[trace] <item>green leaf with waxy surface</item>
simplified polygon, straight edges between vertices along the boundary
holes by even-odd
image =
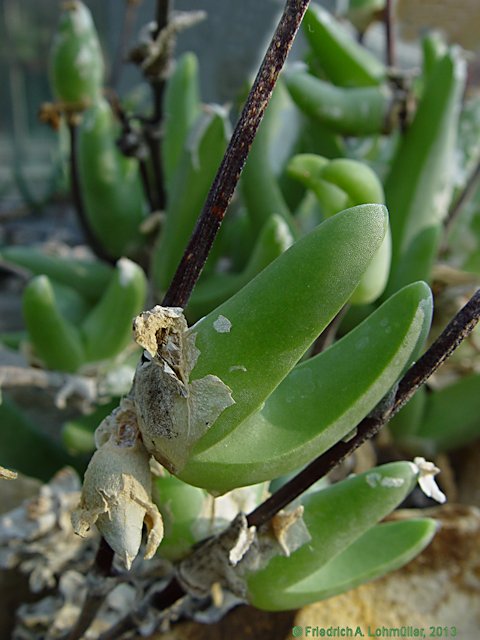
[[[364,163],[355,160],[344,158],[333,159],[329,161],[324,157],[313,154],[300,154],[293,157],[288,166],[289,174],[301,182],[315,193],[325,215],[332,215],[344,208],[367,203],[384,204],[383,187],[378,177],[372,169]],[[391,237],[389,229],[383,242],[349,302],[353,304],[368,304],[378,298],[384,290],[389,274],[391,251]]]
[[[32,279],[25,288],[22,301],[23,315],[30,339],[36,353],[41,359],[47,368],[68,372],[76,372],[85,361],[85,351],[80,333],[75,325],[62,314],[50,279],[43,274]]]
[[[232,391],[235,404],[224,411],[195,447],[198,453],[222,439],[250,414],[257,410],[349,298],[384,238],[388,222],[386,209],[380,205],[363,205],[338,214],[298,241],[235,295],[192,327],[190,331],[196,334],[196,346],[201,352],[191,375],[192,381],[210,374],[218,376]]]
[[[12,400],[4,396],[0,405],[0,465],[14,469],[29,476],[36,477],[44,481],[48,481],[54,473],[67,465],[75,464],[75,460],[71,458],[59,444],[40,431],[30,418],[26,416]]]
[[[471,374],[462,378],[450,385],[441,389],[435,390],[425,396],[421,418],[417,423],[416,428],[405,433],[398,429],[394,432],[401,443],[411,449],[430,455],[434,455],[441,451],[447,451],[464,445],[480,435],[480,374]]]
[[[178,559],[186,555],[197,540],[194,534],[194,526],[200,515],[207,496],[203,490],[180,481],[174,476],[164,475],[153,480],[153,500],[161,512],[164,522],[164,535],[158,552],[160,556],[172,560]]]
[[[283,475],[310,461],[344,437],[371,411],[401,375],[427,334],[431,322],[432,300],[428,286],[423,283],[415,283],[398,292],[356,328],[324,352],[296,366],[273,392],[259,411],[249,417],[215,445],[194,455],[180,475],[185,481],[221,492],[246,484],[251,484]],[[248,380],[248,371],[235,373]]]
[[[64,11],[62,12],[50,55],[49,68],[50,77],[56,97],[63,102],[75,104],[79,106],[91,103],[100,97],[104,73],[103,55],[90,11],[84,3],[74,0],[64,4]]]
[[[167,190],[170,191],[189,131],[200,114],[201,105],[200,98],[198,60],[194,53],[187,52],[178,59],[174,70],[167,83],[163,108],[164,114],[163,128],[164,132],[161,147],[163,168]]]
[[[210,105],[207,111],[198,118],[187,139],[168,198],[165,223],[160,239],[153,256],[153,274],[155,285],[159,291],[165,291],[170,283],[190,237],[223,156],[229,136],[229,125],[226,111],[215,105]]]
[[[61,284],[52,279],[51,284],[58,307],[60,313],[71,322],[74,324],[81,323],[88,313],[91,307],[85,298],[72,287]]]
[[[447,213],[455,174],[455,143],[462,98],[466,78],[465,63],[458,49],[452,48],[436,63],[430,74],[412,124],[402,138],[392,162],[385,184],[386,203],[391,212],[392,248],[392,268],[387,289],[389,295],[398,287],[408,283],[407,276],[413,273],[414,277],[428,279],[431,274],[419,272],[420,266],[425,270],[438,245],[438,232]]]
[[[49,255],[36,247],[12,246],[3,248],[0,253],[0,259],[26,269],[34,275],[45,275],[59,283],[73,288],[89,301],[96,301],[103,293],[113,273],[113,269],[105,263],[98,260],[76,259],[70,256]]]
[[[284,219],[278,215],[272,215],[264,225],[251,252],[250,259],[241,273],[212,273],[204,281],[199,283],[193,293],[187,309],[188,317],[198,319],[207,314],[233,295],[244,286],[269,264],[286,250],[294,242],[291,233]]]
[[[109,104],[105,99],[101,98],[85,112],[78,134],[78,167],[86,217],[94,234],[100,241],[109,254],[118,258],[136,251],[143,242],[140,226],[147,213],[147,206],[141,181],[138,160],[124,156],[117,147],[116,140],[121,131]]]
[[[411,491],[417,478],[417,470],[414,464],[406,462],[393,462],[370,470],[357,476],[351,477],[328,488],[307,496],[303,499],[304,509],[303,519],[312,539],[288,556],[274,556],[265,568],[248,576],[248,588],[251,601],[261,608],[284,608],[274,606],[277,592],[289,590],[325,566],[393,510]]]
[[[303,24],[304,33],[322,68],[330,80],[336,85],[357,87],[378,85],[385,80],[387,74],[385,66],[371,53],[356,41],[341,24],[327,11],[313,2],[306,12]]]
[[[240,184],[242,189],[242,193],[251,221],[254,232],[258,234],[273,214],[279,215],[285,220],[294,236],[298,235],[297,228],[281,191],[273,165],[274,161],[278,161],[278,156],[285,153],[285,146],[293,143],[291,132],[296,125],[295,118],[298,118],[298,111],[292,113],[292,102],[283,84],[280,80],[276,86],[248,156],[242,175]],[[272,157],[272,149],[276,149],[276,157]],[[280,139],[282,148],[278,149]]]
[[[115,356],[131,342],[132,326],[133,319],[142,309],[145,302],[147,287],[146,277],[140,266],[126,258],[121,258],[117,263],[114,273],[103,297],[87,316],[81,326],[82,335],[85,343],[86,358],[90,361],[98,361]]]
[[[294,101],[303,112],[315,120],[326,126],[333,132],[345,135],[356,136],[365,136],[383,133],[389,126],[389,120],[393,98],[392,91],[386,86],[344,88],[333,85],[305,72],[299,71],[290,71],[284,74],[286,85]]]
[[[303,607],[311,603],[337,595],[395,570],[409,562],[429,544],[436,530],[436,523],[433,519],[420,518],[399,522],[393,522],[376,525],[334,558],[302,580],[292,584],[285,584],[282,579],[277,581],[275,592],[266,594],[253,588],[250,597],[251,603],[259,609],[274,610],[285,610]]]

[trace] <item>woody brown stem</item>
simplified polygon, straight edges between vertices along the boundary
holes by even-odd
[[[313,461],[303,470],[249,514],[247,518],[249,526],[260,526],[272,518],[275,514],[294,500],[316,482],[323,477],[368,439],[372,438],[412,397],[417,390],[441,365],[471,332],[479,321],[480,315],[480,288],[448,325],[443,332],[419,360],[411,367],[400,381],[394,393],[388,396],[367,416],[357,426],[355,436],[347,442],[341,441]]]
[[[185,307],[204,266],[238,182],[249,151],[271,96],[274,87],[310,0],[287,0],[283,13],[247,99],[223,159],[210,190],[196,226],[169,288],[162,303],[165,306],[176,306]]]

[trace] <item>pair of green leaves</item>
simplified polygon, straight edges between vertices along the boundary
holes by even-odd
[[[62,277],[61,270],[64,260],[39,256],[34,251],[30,257],[26,256],[21,249],[5,250],[3,255],[11,261],[28,267],[33,271],[47,271],[50,275],[43,273],[32,278],[25,288],[23,296],[23,313],[29,339],[36,354],[48,368],[75,373],[84,363],[101,361],[115,356],[131,342],[131,320],[143,307],[146,296],[146,278],[141,268],[126,258],[120,258],[114,271],[94,263],[69,262]],[[106,288],[100,299],[88,300],[82,292],[88,289],[90,278],[95,278],[99,273]],[[70,279],[72,287],[56,281],[57,274],[64,280]],[[92,295],[93,287],[88,293]]]
[[[343,437],[375,406],[399,377],[428,330],[431,313],[431,298],[427,287],[419,283],[405,289],[382,307],[357,329],[324,353],[299,365],[298,361],[352,294],[384,238],[387,226],[386,210],[380,205],[361,205],[336,215],[297,242],[235,295],[192,327],[200,354],[191,376],[193,380],[212,374],[218,376],[231,390],[235,404],[227,408],[194,447],[193,454],[179,475],[184,481],[218,492],[276,477],[296,468],[311,459]]]

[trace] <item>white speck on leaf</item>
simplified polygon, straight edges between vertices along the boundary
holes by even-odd
[[[366,481],[369,486],[373,488],[377,486],[378,486],[379,483],[381,479],[381,475],[378,473],[368,473],[366,477]]]
[[[403,478],[388,477],[384,477],[380,482],[381,486],[389,488],[397,488],[403,486],[405,481]]]
[[[215,330],[219,333],[229,333],[231,329],[232,325],[232,324],[229,319],[222,315],[219,315],[217,319],[213,322],[213,326]]]
[[[391,477],[387,476],[383,477],[380,473],[374,472],[373,473],[369,473],[366,477],[367,484],[373,488],[380,486],[386,488],[397,488],[403,486],[405,480],[402,478]]]

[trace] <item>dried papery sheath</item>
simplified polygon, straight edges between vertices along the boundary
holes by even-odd
[[[0,467],[0,479],[3,479],[12,480],[17,478],[17,473],[1,466]]]
[[[177,577],[187,592],[195,597],[205,597],[209,595],[213,585],[217,584],[241,598],[245,597],[246,587],[242,569],[237,566],[252,553],[256,555],[255,551],[258,546],[256,539],[255,527],[248,527],[245,514],[239,513],[228,528],[218,535],[205,542],[200,548],[182,561],[179,566]]]
[[[189,377],[200,353],[195,346],[195,334],[189,331],[181,309],[156,306],[150,311],[142,313],[134,322],[135,340],[149,352],[151,358],[145,358],[137,367],[134,384],[134,400],[140,429],[145,447],[157,460],[173,473],[178,473],[187,462],[191,448],[213,424],[224,409],[234,403],[230,389],[216,375],[208,375],[200,379],[190,382]]]
[[[303,505],[292,509],[280,512],[271,522],[257,530],[255,526],[249,526],[244,512],[239,512],[229,526],[219,534],[208,539],[191,554],[179,563],[177,577],[186,591],[194,597],[206,597],[216,585],[240,598],[245,598],[247,591],[246,580],[249,574],[265,567],[273,556],[280,555],[289,555],[312,539],[303,520]]]
[[[284,555],[288,556],[302,546],[312,539],[305,524],[303,518],[304,507],[302,505],[290,510],[282,510],[275,515],[271,520],[271,527],[274,538],[280,547]]]
[[[149,456],[138,436],[135,421],[134,405],[130,399],[125,398],[119,408],[103,421],[97,430],[97,442],[100,446],[93,456],[85,473],[83,490],[79,506],[72,516],[72,523],[76,533],[83,537],[94,523],[111,547],[122,559],[126,567],[130,568],[131,564],[137,555],[141,544],[143,523],[147,526],[148,534],[145,558],[149,558],[154,555],[163,537],[163,522],[158,509],[151,499],[151,474],[149,464]]]

